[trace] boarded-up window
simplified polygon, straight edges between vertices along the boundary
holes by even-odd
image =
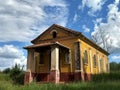
[[[81,43],[77,42],[75,44],[75,68],[76,70],[80,70],[80,64],[81,66],[80,59],[80,44]]]
[[[102,73],[103,71],[103,59],[101,57],[100,62],[100,69]]]
[[[88,55],[87,50],[85,50],[84,55],[84,64],[88,64]]]
[[[97,65],[97,58],[95,54],[93,57],[94,65],[95,68]]]

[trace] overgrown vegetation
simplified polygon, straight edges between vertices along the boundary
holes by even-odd
[[[24,82],[23,81],[24,71],[21,69],[20,69],[19,65],[17,65],[11,69],[7,69],[2,72],[4,73],[0,73],[0,90],[119,90],[120,88],[120,71],[115,69],[116,68],[118,69],[119,66],[114,65],[110,68],[113,70],[111,70],[112,72],[108,74],[103,74],[95,75],[93,76],[91,81],[87,82],[77,82],[62,84],[57,84],[57,85],[49,83],[45,84],[38,84],[34,82],[29,85],[20,85]],[[118,65],[120,64],[115,63]],[[21,82],[22,82],[22,83],[18,83]]]
[[[8,68],[4,70],[3,71],[4,74],[9,75],[12,80],[14,84],[22,84],[23,86],[24,82],[24,73],[23,69],[20,69],[20,65],[18,65],[16,64],[12,69]]]
[[[120,72],[120,63],[112,62],[110,64],[110,72]]]
[[[92,77],[92,81],[95,82],[107,82],[110,81],[108,82],[115,81],[120,81],[120,73],[118,72],[113,72],[115,73],[112,72],[110,73],[106,73],[93,75]]]

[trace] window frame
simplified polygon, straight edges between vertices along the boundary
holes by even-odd
[[[97,66],[97,56],[98,55],[94,54],[93,59],[94,62],[93,63],[95,69]]]
[[[84,52],[84,64],[88,65],[88,51],[86,49]]]

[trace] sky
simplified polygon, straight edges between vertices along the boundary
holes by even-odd
[[[108,46],[110,47],[109,50],[110,51],[109,60],[110,62],[114,61],[116,62],[120,62],[120,37],[119,39],[120,33],[120,0],[0,0],[0,70],[2,70],[9,67],[14,67],[15,63],[26,66],[27,56],[27,51],[22,48],[25,46],[31,45],[30,41],[37,37],[39,35],[43,32],[49,27],[53,24],[55,23],[63,26],[80,32],[90,39],[96,41],[96,43],[103,47],[103,43],[101,43],[101,41],[100,36],[103,35],[106,41]],[[101,31],[102,33],[101,35],[100,33]]]

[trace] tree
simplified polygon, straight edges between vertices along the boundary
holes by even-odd
[[[11,69],[10,73],[10,77],[11,77],[14,83],[19,84],[24,84],[24,73],[23,69],[20,69],[20,65],[15,64],[15,66]]]
[[[113,72],[120,72],[120,63],[112,62],[110,64],[110,71]]]
[[[6,74],[10,73],[11,69],[9,68],[7,68],[3,70],[3,73],[7,73]]]
[[[104,49],[110,53],[112,53],[113,52],[112,47],[112,39],[110,38],[110,34],[103,29],[99,27],[100,28],[97,28],[96,32],[92,33],[92,39],[96,44],[100,46]]]

